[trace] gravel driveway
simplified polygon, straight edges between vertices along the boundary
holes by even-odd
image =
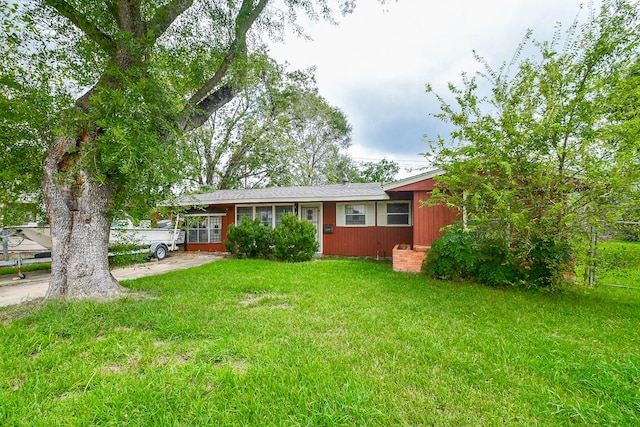
[[[153,260],[148,262],[131,266],[113,268],[112,273],[117,280],[125,280],[165,273],[171,271],[193,267],[219,260],[223,257],[217,254],[201,253],[179,253],[173,254],[161,261]],[[50,273],[45,271],[26,272],[26,278],[18,281],[16,275],[0,275],[0,307],[13,305],[39,298],[44,297],[49,283]]]

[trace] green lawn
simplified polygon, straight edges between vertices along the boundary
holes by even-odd
[[[389,264],[363,260],[327,259],[303,264],[226,260],[196,268],[124,283],[145,294],[109,303],[80,302],[18,307],[0,310],[0,425],[183,425],[187,426],[232,425],[386,426],[391,425],[640,425],[640,291],[612,287],[556,294],[519,290],[497,290],[476,285],[433,281],[422,276],[392,272]]]
[[[600,261],[598,269],[597,282],[600,285],[612,285],[634,287],[640,288],[640,242],[628,242],[612,241],[610,242],[601,242],[599,246],[599,257]]]

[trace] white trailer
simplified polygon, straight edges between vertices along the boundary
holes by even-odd
[[[118,227],[118,226],[111,229],[109,242],[110,246],[117,245],[133,245],[141,248],[133,252],[139,253],[150,252],[154,258],[161,260],[167,256],[169,251],[174,251],[178,249],[177,245],[184,243],[185,236],[185,232],[176,228],[150,228],[126,226]],[[24,226],[16,227],[16,234],[21,235],[49,250],[52,248],[52,241],[49,226],[30,225]]]

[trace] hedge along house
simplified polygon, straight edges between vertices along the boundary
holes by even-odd
[[[200,251],[225,252],[224,243],[229,224],[239,224],[243,217],[258,218],[267,226],[277,227],[284,213],[292,213],[316,226],[320,254],[328,255],[385,258],[394,256],[394,269],[401,271],[419,271],[425,251],[441,234],[440,228],[453,223],[458,214],[445,206],[422,206],[421,201],[428,200],[435,185],[435,177],[443,173],[440,169],[390,183],[348,183],[329,185],[301,187],[279,187],[256,189],[221,190],[210,193],[191,195],[182,199],[177,205],[188,208],[184,215],[190,219],[186,242],[186,251]]]

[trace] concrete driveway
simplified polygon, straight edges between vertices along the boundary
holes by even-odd
[[[161,261],[153,260],[148,262],[131,266],[113,268],[112,273],[117,280],[125,280],[160,274],[171,271],[184,269],[201,265],[222,259],[220,255],[205,253],[179,253],[173,254]],[[0,275],[0,307],[13,305],[39,298],[44,297],[49,283],[50,273],[46,271],[36,271],[26,273],[26,278],[18,281],[16,275]]]

